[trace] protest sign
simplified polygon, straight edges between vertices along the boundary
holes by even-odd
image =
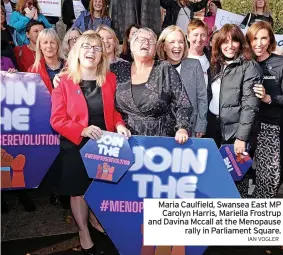
[[[53,130],[50,125],[51,103],[50,94],[45,85],[38,74],[24,73],[18,73],[10,74],[6,72],[1,72],[1,142],[1,173],[2,177],[1,184],[1,189],[34,188],[38,187],[59,151],[59,137]]]
[[[283,51],[283,35],[277,34],[275,34],[275,39],[278,47]]]
[[[215,25],[217,28],[217,30],[219,30],[226,24],[235,24],[239,26],[243,20],[244,18],[244,16],[227,11],[221,9],[217,9],[217,12],[215,21]],[[275,34],[275,38],[277,43],[277,45],[279,48],[279,49],[283,50],[283,35],[279,34]],[[242,30],[244,34],[246,33],[246,29],[242,29]]]
[[[198,139],[192,138],[185,144],[181,145],[177,143],[174,138],[162,137],[150,137],[134,136],[129,139],[129,143],[135,156],[135,163],[128,172],[116,184],[97,181],[93,181],[89,188],[84,196],[88,204],[98,218],[121,255],[146,255],[199,255],[203,253],[207,247],[193,246],[159,247],[143,246],[143,198],[239,198],[240,196],[235,185],[213,140],[211,139]]]
[[[240,181],[244,176],[252,165],[253,161],[252,160],[248,154],[244,155],[245,154],[241,154],[237,156],[234,151],[234,145],[232,144],[230,145],[223,145],[219,150],[223,158],[224,162],[234,181]]]
[[[38,3],[43,15],[45,16],[60,17],[61,17],[61,0],[38,0]]]
[[[218,8],[215,20],[215,25],[217,28],[217,30],[219,30],[226,24],[235,24],[239,26],[243,20],[245,18],[241,15],[240,15],[233,13]]]
[[[83,161],[89,177],[101,180],[113,182],[118,182],[119,180],[134,163],[134,156],[132,152],[127,139],[122,135],[115,133],[104,131],[100,140],[96,141],[90,139],[86,144],[80,151]]]

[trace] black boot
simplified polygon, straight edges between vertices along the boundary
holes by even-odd
[[[96,255],[97,253],[96,254],[96,250],[95,246],[90,247],[92,248],[86,249],[81,248],[82,251],[84,255]]]

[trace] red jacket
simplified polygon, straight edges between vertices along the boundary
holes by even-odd
[[[45,65],[45,61],[43,57],[40,61],[40,63],[39,68],[37,72],[36,71],[33,67],[34,66],[29,67],[28,72],[32,73],[36,73],[40,74],[41,77],[43,81],[50,93],[51,95],[52,91],[53,87],[52,88],[52,83],[50,79]]]
[[[82,138],[81,134],[84,128],[88,127],[89,116],[87,104],[84,96],[79,84],[74,84],[72,80],[64,76],[60,77],[60,81],[59,86],[52,91],[52,110],[50,122],[52,127],[60,134],[77,145],[81,144]],[[120,114],[115,109],[114,104],[114,100],[116,88],[116,77],[113,73],[109,72],[106,77],[106,80],[101,89],[104,113],[104,117],[107,131],[115,132],[117,124],[125,125]]]

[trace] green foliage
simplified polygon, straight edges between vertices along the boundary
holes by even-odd
[[[221,0],[222,8],[225,10],[245,16],[247,13],[251,12],[252,8],[252,0]],[[269,4],[272,15],[274,22],[274,32],[277,34],[283,34],[283,0],[269,0]]]

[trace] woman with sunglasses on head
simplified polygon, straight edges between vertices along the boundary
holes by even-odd
[[[65,35],[62,41],[62,49],[65,56],[68,57],[68,55],[71,49],[81,35],[83,33],[78,29],[74,28],[70,28]]]
[[[28,23],[32,20],[36,20],[41,22],[43,23],[45,28],[51,28],[52,26],[48,21],[43,14],[40,13],[40,9],[37,0],[19,0],[17,4],[16,11],[13,12],[10,18],[10,22],[9,25],[15,29],[17,33],[17,35],[15,39],[18,46],[29,44],[29,39],[26,34],[26,27]]]
[[[276,197],[280,184],[281,169],[280,162],[280,145],[283,141],[280,141],[280,124],[282,123],[283,113],[283,56],[276,55],[272,53],[276,47],[276,43],[272,28],[270,24],[263,21],[259,21],[251,26],[248,30],[246,37],[251,48],[263,72],[263,84],[258,84],[253,87],[257,97],[261,100],[258,119],[258,130],[256,148],[254,158],[256,169],[255,168],[256,177],[255,198],[272,198]],[[281,158],[283,153],[281,152]]]
[[[88,221],[90,221],[91,225],[102,232],[104,231],[89,208],[83,197],[91,181],[88,177],[85,167],[80,154],[80,150],[86,143],[90,139],[97,140],[101,138],[103,130],[120,133],[128,137],[131,135],[129,131],[125,126],[120,114],[114,109],[114,99],[116,87],[116,76],[108,70],[109,65],[107,59],[105,47],[99,35],[92,31],[88,31],[83,33],[71,50],[67,62],[66,70],[61,77],[59,86],[52,93],[52,104],[51,125],[61,136],[60,140],[61,156],[61,173],[60,186],[62,195],[71,195],[71,209],[79,229],[79,235],[81,247],[84,254],[92,255],[97,254],[95,247],[90,235],[88,227]]]
[[[217,35],[216,41],[213,45],[211,62],[212,66],[212,80],[208,87],[208,102],[209,106],[208,117],[207,136],[214,139],[218,147],[224,144],[234,144],[234,150],[237,155],[246,151],[246,146],[250,139],[252,127],[258,111],[260,102],[253,90],[254,85],[261,82],[262,78],[262,73],[260,68],[256,62],[252,60],[250,49],[241,30],[237,25],[231,24],[226,24],[221,29]]]
[[[116,73],[117,79],[116,102],[116,108],[121,114],[127,126],[133,135],[156,136],[165,136],[174,137],[178,143],[185,143],[188,139],[190,131],[190,127],[189,123],[192,111],[192,107],[178,73],[174,67],[167,61],[155,61],[154,58],[156,50],[156,35],[150,28],[140,28],[134,35],[131,41],[130,45],[134,60],[134,63],[124,62],[120,63],[121,68]]]
[[[182,81],[193,107],[193,112],[191,116],[190,123],[192,127],[192,136],[200,138],[206,133],[207,119],[207,110],[208,106],[207,99],[207,91],[202,69],[199,61],[197,60],[187,58],[188,52],[188,47],[187,42],[185,36],[183,32],[179,27],[172,25],[163,30],[158,40],[157,45],[157,54],[160,60],[168,60],[176,69],[180,75],[182,79]]]

